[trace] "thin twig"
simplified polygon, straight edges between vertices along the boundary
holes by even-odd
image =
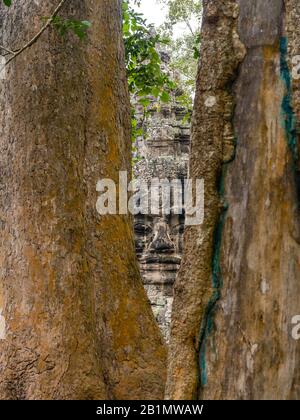
[[[15,54],[15,52],[7,48],[5,48],[5,47],[0,45],[0,49],[5,51],[7,53],[13,55]]]
[[[194,35],[195,37],[195,34],[190,23],[186,18],[185,21],[185,22],[193,37]]]
[[[66,2],[68,0],[61,0],[51,16],[37,34],[28,42],[22,47],[20,49],[13,51],[5,47],[1,46],[0,47],[0,48],[9,53],[12,55],[6,62],[3,67],[3,68],[6,66],[13,60],[27,49],[33,45],[48,28],[51,24],[53,20],[57,15],[60,11]]]

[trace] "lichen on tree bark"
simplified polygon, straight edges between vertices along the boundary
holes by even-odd
[[[201,227],[188,229],[186,233],[186,246],[183,264],[176,286],[167,390],[167,395],[172,398],[239,399],[299,399],[300,392],[299,347],[291,335],[291,320],[300,310],[300,289],[299,266],[300,262],[299,235],[298,157],[295,153],[299,139],[297,131],[299,84],[291,78],[292,54],[299,54],[299,5],[292,1],[239,0],[230,2],[204,2],[202,46],[193,124],[191,177],[202,177],[206,180],[205,224]],[[220,81],[226,81],[220,91],[229,94],[235,105],[233,127],[236,138],[235,158],[227,165],[226,176],[222,177],[225,209],[224,224],[220,232],[220,205],[217,184],[222,170],[222,135],[226,121],[222,106],[206,110],[205,103],[207,95],[217,98],[216,104],[220,103],[218,91]],[[239,40],[248,51],[243,60],[230,61],[234,56],[232,39]],[[239,6],[239,16],[235,19],[226,12],[226,6]],[[285,80],[283,70],[286,61],[289,81]],[[234,69],[233,77],[227,79],[228,69]],[[217,283],[213,282],[216,272],[219,276]],[[239,42],[238,52],[244,50]]]
[[[106,398],[127,399],[162,398],[165,378],[165,347],[144,292],[136,262],[131,220],[125,217],[100,217],[96,211],[97,194],[96,183],[102,177],[117,179],[119,170],[130,170],[130,111],[125,70],[121,18],[121,0],[76,0],[67,3],[62,11],[64,16],[90,20],[92,24],[87,40],[82,42],[71,35],[63,39],[53,30],[45,32],[36,43],[7,66],[6,80],[1,81],[0,201],[0,225],[1,307],[6,326],[5,340],[0,340],[0,399],[101,399]],[[20,46],[37,31],[41,24],[40,16],[49,16],[57,1],[29,2],[20,0],[6,12],[1,5],[2,45]]]

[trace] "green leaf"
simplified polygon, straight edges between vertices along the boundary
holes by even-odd
[[[80,21],[72,19],[64,19],[59,16],[55,16],[52,20],[51,22],[52,24],[61,36],[64,37],[69,31],[74,33],[79,39],[83,40],[87,34],[87,30],[93,25],[88,21],[84,20],[85,21]],[[50,18],[45,17],[41,18],[44,20],[48,20]]]
[[[92,26],[91,22],[87,21],[81,21],[81,24],[87,28],[90,28]]]
[[[169,93],[165,92],[162,93],[160,98],[162,102],[166,103],[170,102],[170,97]]]
[[[141,98],[140,100],[139,98],[139,103],[145,107],[146,107],[150,104],[150,100],[146,98]]]
[[[161,90],[157,87],[153,87],[152,90],[152,95],[157,98],[159,97]]]
[[[8,7],[10,7],[12,4],[12,0],[3,0],[4,4]]]

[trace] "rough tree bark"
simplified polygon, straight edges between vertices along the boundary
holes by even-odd
[[[6,80],[1,81],[0,107],[1,111],[0,172],[0,263],[1,271],[0,294],[0,399],[48,399],[159,398],[163,396],[165,373],[165,348],[144,292],[136,264],[131,222],[127,217],[100,217],[96,211],[96,182],[103,177],[118,180],[118,170],[130,170],[130,121],[121,27],[121,0],[69,0],[63,9],[62,15],[92,22],[87,41],[81,42],[71,35],[62,40],[55,30],[46,31],[38,41],[7,67]],[[7,12],[1,4],[1,44],[14,48],[22,46],[41,26],[40,16],[49,16],[57,5],[57,1],[30,2],[19,0]]]
[[[300,95],[299,80],[292,79],[292,61],[294,56],[300,53],[300,3],[294,0],[205,0],[200,63],[192,135],[191,178],[205,178],[205,221],[203,226],[187,228],[185,240],[186,246],[181,270],[176,284],[167,387],[167,398],[240,399],[300,399],[300,345],[291,336],[292,327],[291,320],[300,310],[299,148]]]

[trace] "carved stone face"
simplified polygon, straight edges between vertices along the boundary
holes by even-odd
[[[173,286],[180,266],[183,247],[184,219],[184,215],[155,216],[138,214],[135,218],[135,226],[136,250],[142,277],[147,294],[152,306],[153,311],[157,321],[161,328],[166,340],[168,341],[170,328],[173,297]]]
[[[184,219],[184,215],[178,215],[172,214],[168,216],[137,215],[135,219],[135,227],[136,249],[137,254],[140,264],[141,272],[145,283],[169,286],[171,290],[178,270],[180,265],[183,245]]]
[[[153,312],[167,342],[169,338],[173,297],[173,287],[180,266],[183,249],[183,237],[185,216],[174,214],[171,209],[171,214],[167,216],[141,215],[135,216],[135,228],[136,250],[145,289],[152,306]],[[187,178],[188,159],[189,129],[181,125],[181,121],[176,122],[174,115],[170,121],[165,115],[161,122],[156,114],[152,120],[149,129],[150,136],[140,150],[144,153],[144,157],[135,167],[135,178],[148,183],[155,178],[182,181]]]
[[[135,228],[136,250],[144,285],[157,321],[168,343],[173,297],[173,287],[180,264],[183,250],[184,215],[177,215],[172,213],[168,216],[140,215],[135,216]],[[134,177],[149,184],[154,178],[162,180],[183,180],[187,178],[190,135],[190,125],[186,118],[189,111],[178,103],[174,91],[171,103],[165,104],[157,104],[155,98],[149,98],[151,103],[148,110],[149,115],[145,123],[144,118],[144,109],[136,103],[136,115],[140,125],[144,130],[144,136],[138,137],[135,145],[136,155],[139,159],[134,168]],[[161,57],[168,71],[168,54],[163,53]]]

